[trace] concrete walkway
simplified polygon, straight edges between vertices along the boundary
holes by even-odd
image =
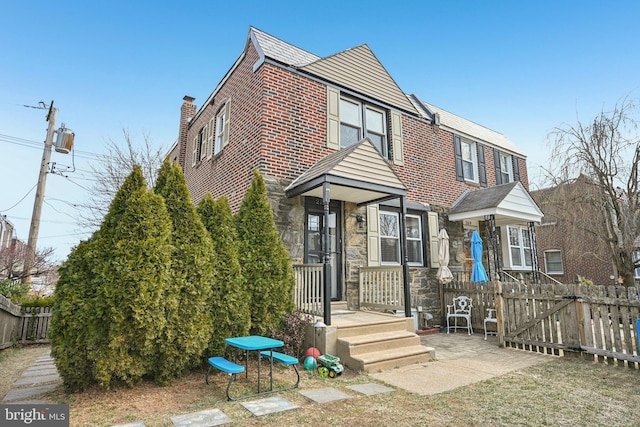
[[[37,358],[33,365],[24,371],[19,379],[13,384],[12,388],[3,399],[1,403],[5,404],[9,403],[14,404],[42,404],[47,403],[39,397],[55,388],[63,382],[58,373],[53,359],[50,355],[50,349],[46,349],[41,356]]]
[[[430,395],[440,393],[505,374],[513,371],[553,360],[554,356],[507,348],[499,348],[497,337],[490,335],[485,342],[483,333],[477,333],[470,336],[465,333],[459,332],[450,334],[442,333],[421,336],[421,344],[435,348],[436,361],[421,363],[372,374],[372,377],[393,386],[421,395]]]

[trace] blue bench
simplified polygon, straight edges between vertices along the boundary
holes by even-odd
[[[245,367],[229,361],[223,357],[218,356],[214,357],[208,358],[209,367],[206,374],[205,380],[206,384],[210,384],[208,380],[211,369],[215,368],[230,375],[228,384],[226,389],[226,393],[228,400],[235,400],[229,394],[229,390],[232,382],[235,378],[237,373],[241,373],[245,371]]]
[[[297,376],[297,382],[292,386],[279,389],[272,391],[280,391],[292,389],[299,387],[300,377],[297,367],[298,362],[299,362],[297,358],[283,353],[272,351],[261,351],[260,354],[263,358],[278,362],[287,365],[293,366]]]

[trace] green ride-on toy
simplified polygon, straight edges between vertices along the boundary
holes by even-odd
[[[325,354],[317,357],[318,366],[317,370],[321,377],[325,378],[327,377],[334,378],[340,374],[344,371],[344,367],[340,362],[340,358],[329,354]]]

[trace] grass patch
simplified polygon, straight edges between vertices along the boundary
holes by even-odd
[[[323,379],[311,372],[302,370],[300,389],[276,393],[281,397],[297,405],[298,409],[256,418],[238,402],[227,402],[225,392],[228,376],[223,373],[215,373],[210,378],[211,386],[204,383],[205,370],[186,375],[167,388],[145,383],[133,389],[102,390],[95,388],[76,394],[67,394],[61,386],[46,396],[49,402],[70,404],[71,426],[103,426],[142,421],[148,426],[171,426],[172,416],[214,408],[218,408],[232,419],[234,425],[253,426],[292,426],[296,425],[377,427],[383,425],[406,426],[423,425],[432,426],[555,426],[559,425],[624,426],[638,425],[640,410],[640,371],[595,363],[584,360],[555,358],[548,362],[436,395],[422,396],[401,390],[373,396],[365,396],[346,388],[352,385],[378,381],[367,375],[347,370],[335,379]],[[332,387],[352,397],[346,400],[318,404],[301,395],[297,391]],[[281,386],[296,381],[293,369],[276,365],[274,369],[274,384]],[[232,391],[242,392],[241,387],[255,387],[256,366],[249,363],[250,384],[244,384],[244,378],[232,386]],[[20,349],[6,356],[0,352],[3,373],[7,361],[27,349]],[[11,365],[27,367],[40,354],[30,353],[31,362]]]

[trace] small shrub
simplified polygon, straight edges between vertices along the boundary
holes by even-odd
[[[23,307],[52,307],[54,304],[54,296],[38,297],[40,296],[29,296],[25,297],[19,298],[17,300],[19,304]]]
[[[296,310],[287,316],[279,329],[271,329],[271,337],[283,341],[285,344],[283,348],[283,352],[296,357],[300,359],[304,352],[303,346],[305,338],[305,332],[306,326],[312,322],[312,317],[309,315],[298,310]]]

